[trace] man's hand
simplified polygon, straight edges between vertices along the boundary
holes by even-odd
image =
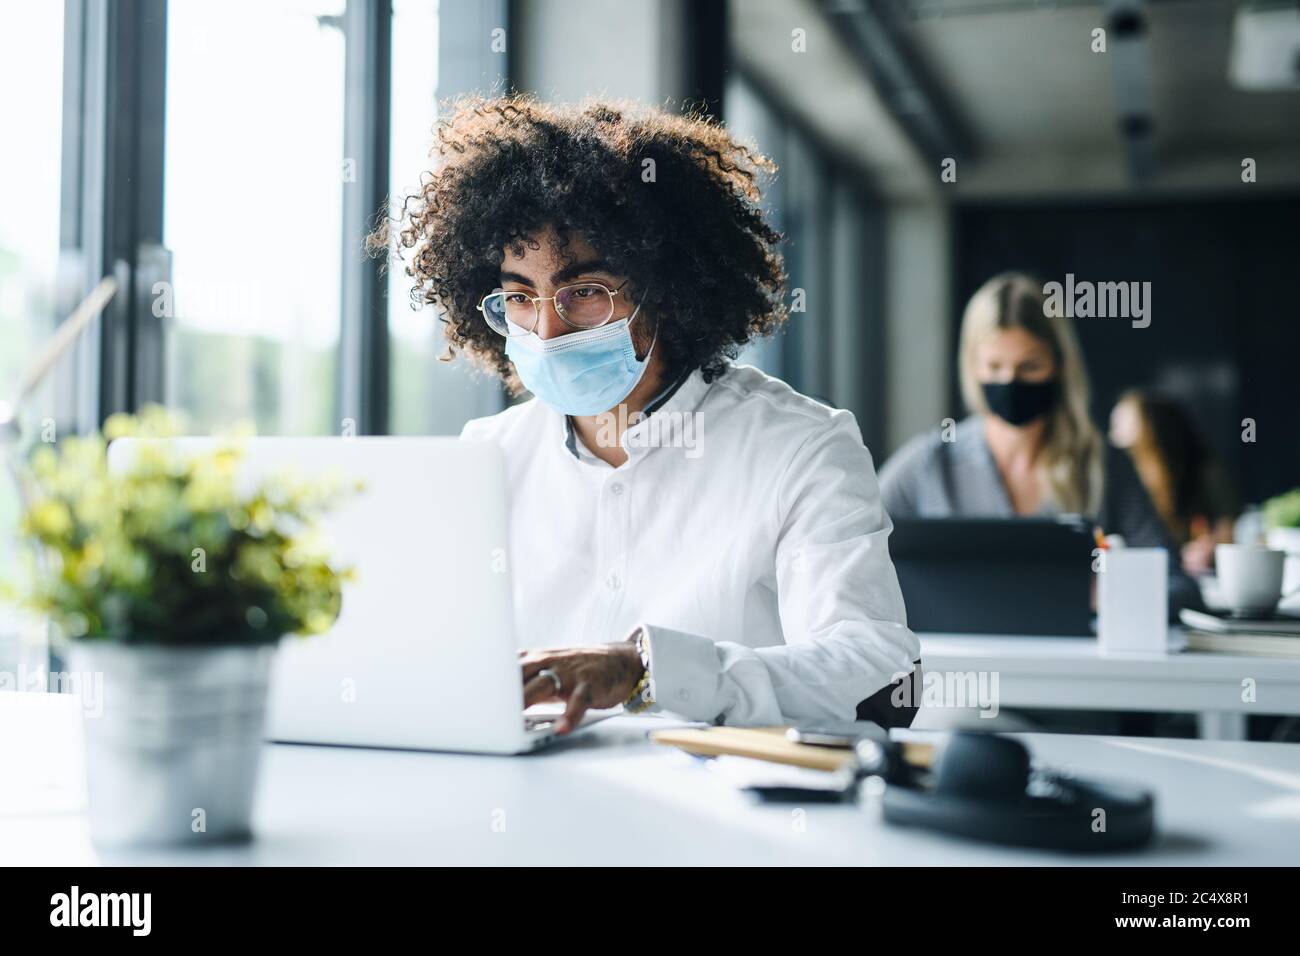
[[[624,702],[633,692],[644,671],[636,645],[631,641],[587,647],[520,651],[525,707],[553,700],[563,700],[566,704],[564,715],[558,722],[557,733],[566,734],[578,725],[587,710],[614,707]],[[542,674],[543,669],[552,673],[559,679],[559,689],[548,674]]]

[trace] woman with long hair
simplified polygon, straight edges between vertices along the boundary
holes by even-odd
[[[964,313],[959,346],[959,370],[962,395],[971,414],[951,429],[915,436],[886,463],[880,474],[883,501],[890,516],[1039,516],[1074,513],[1090,518],[1107,534],[1121,535],[1130,546],[1161,546],[1176,554],[1166,528],[1128,458],[1106,445],[1089,415],[1090,388],[1081,350],[1069,320],[1046,309],[1042,283],[1022,273],[1004,273],[989,280],[973,295]],[[1170,561],[1170,612],[1200,603],[1199,589],[1174,560]]]
[[[1111,444],[1126,451],[1175,543],[1181,548],[1183,568],[1190,574],[1204,573],[1212,566],[1215,544],[1232,541],[1233,519],[1237,510],[1234,491],[1218,459],[1204,441],[1184,407],[1175,400],[1143,389],[1131,389],[1122,395],[1111,412],[1109,434]]]

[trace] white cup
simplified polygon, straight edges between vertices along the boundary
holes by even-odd
[[[1218,544],[1215,549],[1216,572],[1220,598],[1227,609],[1237,616],[1250,617],[1267,617],[1274,611],[1282,595],[1283,574],[1286,552],[1241,544]]]

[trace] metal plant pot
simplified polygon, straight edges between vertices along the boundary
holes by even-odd
[[[248,839],[260,757],[273,645],[186,648],[77,641],[70,648],[68,668],[77,675],[103,675],[102,709],[84,713],[85,745],[91,839],[100,846],[191,844]]]
[[[1274,528],[1267,532],[1267,543],[1270,548],[1287,552],[1284,567],[1283,593],[1290,593],[1300,589],[1300,528]],[[1282,603],[1281,608],[1293,613],[1300,610],[1300,596],[1293,596]]]

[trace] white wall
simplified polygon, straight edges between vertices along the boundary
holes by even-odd
[[[948,389],[954,366],[952,337],[949,330],[950,236],[950,217],[947,207],[937,202],[897,203],[889,206],[886,224],[885,276],[886,286],[886,452],[891,452],[915,433],[938,427],[943,417],[951,411],[947,406]]]
[[[578,102],[587,98],[629,98],[660,105],[668,98],[679,98],[684,94],[683,23],[688,13],[684,0],[529,0],[512,4],[512,70],[515,86],[549,101]],[[573,55],[577,43],[582,56]]]

